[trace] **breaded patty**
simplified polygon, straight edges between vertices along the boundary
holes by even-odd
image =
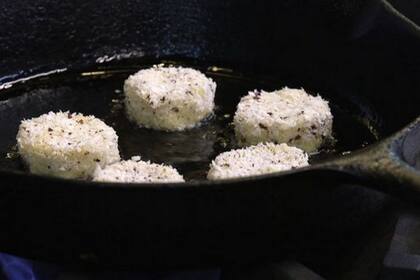
[[[210,180],[214,180],[239,177],[243,177],[270,173],[292,169],[308,165],[308,155],[300,149],[295,147],[291,147],[286,144],[260,143],[261,144],[240,149],[233,150],[222,153],[215,158],[212,162],[207,177]]]
[[[22,121],[17,135],[17,145],[19,154],[27,165],[31,173],[45,175],[67,178],[78,178],[85,179],[90,177],[94,171],[97,165],[103,166],[120,160],[118,145],[118,137],[114,129],[108,126],[102,121],[92,116],[85,116],[80,114],[65,112],[50,112],[38,117]]]
[[[94,181],[122,182],[129,183],[138,182],[136,183],[169,182],[184,182],[183,176],[179,174],[177,170],[173,167],[161,164],[157,164],[144,161],[141,161],[139,155],[130,160],[118,162],[107,166],[104,168],[98,167],[95,172],[93,178]]]
[[[242,146],[254,145],[261,142],[287,143],[288,145],[295,146],[304,150],[309,153],[317,151],[324,143],[332,138],[332,128],[333,118],[327,101],[319,96],[313,96],[308,94],[302,89],[291,89],[286,87],[272,92],[260,91],[254,91],[243,97],[238,105],[234,118],[235,133],[238,143]]]
[[[166,67],[159,65],[148,69],[141,70],[131,76],[126,80],[124,85],[125,101],[125,106],[128,117],[140,126],[157,130],[178,131],[194,127],[213,112],[216,86],[215,82],[200,72],[191,68],[175,67]]]

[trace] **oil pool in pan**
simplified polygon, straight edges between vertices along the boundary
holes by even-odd
[[[141,128],[128,121],[124,113],[122,88],[125,78],[139,69],[152,66],[148,64],[143,66],[108,68],[104,70],[93,69],[81,71],[68,71],[61,73],[55,73],[27,80],[23,83],[16,83],[8,88],[4,87],[0,92],[0,119],[9,118],[10,122],[1,128],[0,151],[0,168],[25,170],[13,149],[16,133],[21,119],[34,117],[47,112],[62,110],[94,115],[113,127],[118,134],[121,157],[127,159],[134,155],[141,155],[144,160],[172,165],[179,170],[186,180],[205,180],[210,161],[220,153],[237,147],[231,123],[236,106],[242,96],[254,89],[275,90],[289,85],[282,82],[244,75],[229,69],[212,66],[182,65],[198,69],[217,82],[215,114],[196,128],[180,132],[164,132]],[[346,102],[340,101],[327,92],[316,92],[329,101],[334,118],[334,133],[336,143],[311,156],[310,160],[311,164],[364,146],[377,140],[379,136],[372,124],[353,112],[348,112]]]

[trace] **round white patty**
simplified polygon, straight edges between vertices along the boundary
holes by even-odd
[[[191,68],[173,67],[164,67],[159,65],[148,69],[141,70],[128,78],[125,82],[124,87],[126,112],[129,118],[140,126],[159,130],[176,131],[194,127],[202,120],[211,114],[214,108],[214,100],[216,85],[212,80],[200,72]]]
[[[243,97],[238,105],[234,118],[235,133],[238,143],[242,146],[253,145],[262,142],[286,143],[293,146],[299,147],[309,153],[314,152],[326,141],[332,138],[332,124],[333,118],[328,103],[318,95],[316,97],[308,94],[302,89],[292,89],[285,87],[283,89],[271,92],[259,91],[254,91]]]
[[[123,161],[109,165],[104,168],[98,167],[95,171],[93,178],[94,181],[122,182],[131,183],[137,182],[138,183],[143,182],[147,183],[156,182],[184,182],[183,176],[179,174],[177,170],[170,166],[141,161],[139,157],[133,157],[131,160]]]
[[[29,168],[31,173],[44,175],[48,175],[65,178],[89,178],[94,171],[97,165],[103,166],[120,160],[118,145],[118,137],[114,129],[108,126],[102,121],[92,116],[84,116],[80,114],[65,112],[49,113],[27,120],[21,122],[17,136],[17,145],[19,153]]]
[[[286,144],[262,143],[257,145],[222,153],[215,158],[212,162],[207,177],[209,180],[213,180],[258,175],[270,173],[292,169],[308,165],[308,155],[300,149],[295,147],[291,147]]]

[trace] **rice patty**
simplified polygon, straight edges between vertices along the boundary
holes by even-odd
[[[214,180],[230,178],[251,176],[265,174],[292,169],[308,165],[308,155],[300,149],[295,147],[291,147],[286,144],[260,143],[261,144],[240,149],[233,150],[219,154],[212,162],[207,177],[210,180]]]
[[[118,145],[118,137],[114,129],[108,126],[102,121],[92,116],[86,116],[77,113],[61,112],[49,112],[38,117],[22,121],[17,135],[17,142],[18,152],[33,174],[47,175],[65,178],[76,178],[85,179],[91,177],[97,165],[104,166],[120,160]]]
[[[254,145],[261,142],[285,143],[302,149],[309,153],[317,151],[324,143],[332,138],[332,128],[333,118],[327,101],[318,96],[313,96],[308,94],[302,89],[291,89],[286,87],[272,92],[260,91],[254,91],[243,97],[238,105],[234,118],[235,135],[238,142],[241,146],[245,146]]]
[[[148,69],[141,70],[128,78],[124,83],[125,103],[126,111],[129,119],[135,122],[139,126],[158,130],[173,131],[181,131],[195,126],[212,113],[214,108],[214,100],[216,85],[211,78],[207,78],[205,75],[198,71],[190,68],[176,67],[166,67],[158,65]]]
[[[139,155],[130,160],[114,163],[103,168],[99,167],[95,170],[93,177],[93,181],[121,182],[130,183],[138,182],[137,183],[145,182],[143,183],[162,182],[184,182],[183,176],[179,174],[177,170],[173,167],[161,164],[157,164],[144,161],[141,161]]]

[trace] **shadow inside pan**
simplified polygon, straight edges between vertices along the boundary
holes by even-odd
[[[68,111],[96,115],[117,131],[121,155],[124,160],[136,155],[141,155],[142,159],[154,162],[170,164],[177,168],[187,180],[204,180],[211,160],[220,153],[237,147],[231,123],[236,106],[242,96],[252,89],[272,90],[301,83],[297,81],[285,81],[244,75],[233,70],[214,66],[189,65],[204,72],[217,83],[215,115],[207,120],[198,127],[184,132],[164,132],[141,128],[129,122],[124,114],[122,89],[124,80],[139,69],[152,66],[146,64],[123,67],[97,67],[86,68],[82,71],[69,71],[44,76],[13,84],[10,88],[0,90],[0,169],[25,170],[15,150],[16,136],[20,120],[37,116],[50,111]],[[379,136],[374,124],[364,113],[361,108],[339,94],[320,91],[302,84],[310,93],[318,93],[329,101],[334,117],[334,135],[337,141],[333,146],[325,147],[319,154],[311,156],[311,162],[315,163],[367,145],[377,140]]]

